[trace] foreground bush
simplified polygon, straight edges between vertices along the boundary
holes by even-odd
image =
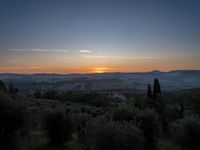
[[[143,132],[146,143],[145,144],[145,149],[148,150],[155,150],[157,147],[157,141],[159,134],[160,128],[160,124],[158,120],[158,114],[156,113],[151,109],[147,109],[143,110],[142,109],[139,113],[138,111],[136,122],[136,126],[140,128]]]
[[[19,135],[20,132],[25,128],[26,116],[26,112],[24,107],[19,104],[15,102],[11,98],[8,94],[9,93],[1,92],[0,93],[0,149],[7,150],[13,150],[17,149],[17,139]]]
[[[125,121],[132,121],[136,119],[136,114],[138,110],[135,108],[125,105],[122,105],[116,108],[111,111],[111,119],[114,121],[122,122]]]
[[[76,113],[78,114],[73,114],[74,125],[76,129],[76,134],[77,132],[78,139],[80,142],[84,139],[85,135],[86,126],[88,122],[89,121],[93,118],[92,117],[90,114],[86,113]]]
[[[172,134],[175,138],[177,143],[180,144],[183,149],[184,150],[196,150],[200,148],[200,119],[192,116],[184,119],[180,119],[180,120],[174,122],[172,126]]]
[[[144,142],[143,134],[142,134],[141,130],[136,127],[132,124],[128,124],[128,123],[121,124],[114,122],[110,122],[106,121],[103,119],[93,119],[87,124],[85,137],[85,141],[83,145],[84,148],[88,150],[143,150]]]
[[[70,137],[72,133],[72,124],[70,119],[68,115],[67,117],[63,112],[55,110],[53,110],[46,113],[45,112],[43,123],[45,132],[48,139],[50,145],[57,146],[64,144]]]

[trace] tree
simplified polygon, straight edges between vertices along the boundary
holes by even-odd
[[[11,82],[8,86],[8,91],[9,93],[14,94],[18,93],[19,90],[16,88],[15,89],[12,83]]]
[[[147,93],[147,98],[152,98],[152,93],[151,86],[152,85],[148,84]]]
[[[136,126],[143,131],[144,136],[145,140],[145,149],[148,150],[155,150],[157,147],[158,135],[159,137],[160,129],[159,117],[158,115],[154,110],[150,109],[143,109],[145,110],[141,110],[137,115],[137,121]]]
[[[36,92],[35,90],[33,94],[35,98],[41,98],[42,96],[42,94],[40,90],[36,90]]]
[[[48,90],[44,92],[43,97],[43,98],[50,99],[57,99],[58,95],[58,92],[56,90],[52,89],[48,89]]]
[[[143,150],[144,148],[144,143],[145,143],[143,134],[141,130],[134,125],[130,123],[125,122],[123,123],[119,123],[110,121],[106,121],[104,118],[96,118],[89,121],[86,127],[86,133],[84,139],[84,141],[82,145],[83,149],[92,150]]]
[[[0,90],[6,91],[6,87],[3,81],[0,80]]]
[[[200,119],[198,117],[190,116],[191,117],[186,117],[186,118],[175,121],[172,126],[172,134],[174,137],[177,143],[185,150],[195,150],[199,148],[200,146]]]
[[[8,86],[8,89],[9,93],[14,93],[14,88],[12,83],[11,82]]]
[[[27,121],[27,116],[26,109],[23,105],[18,103],[11,98],[9,94],[9,93],[0,91],[0,96],[0,149],[7,150],[15,150],[18,148],[18,144],[17,140],[19,139],[20,133],[22,133],[25,128]]]
[[[120,106],[112,110],[111,111],[111,115],[110,113],[111,117],[111,118],[113,121],[122,122],[126,121],[128,122],[133,121],[136,117],[136,116],[138,109],[137,109],[134,107],[130,107],[126,105],[120,105]]]
[[[70,117],[65,114],[65,113],[58,110],[53,110],[48,112],[44,115],[43,122],[44,122],[43,126],[45,131],[46,131],[46,135],[48,139],[50,145],[55,146],[59,146],[65,143],[70,137],[72,133],[72,122]]]
[[[154,81],[153,93],[153,97],[156,98],[158,98],[161,93],[161,87],[158,79],[156,78]]]

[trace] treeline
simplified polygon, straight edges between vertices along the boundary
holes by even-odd
[[[9,150],[13,150],[22,149],[21,144],[26,139],[30,140],[29,145],[25,148],[32,150],[30,134],[39,131],[44,135],[47,142],[46,144],[55,149],[59,147],[67,148],[68,143],[73,142],[76,146],[78,150],[159,150],[158,142],[164,134],[169,136],[181,147],[186,150],[192,150],[200,148],[200,123],[199,114],[191,114],[184,110],[184,105],[167,104],[162,96],[161,86],[158,79],[155,79],[153,85],[153,91],[151,88],[150,83],[147,87],[147,93],[144,100],[141,99],[129,102],[117,103],[110,101],[105,96],[94,93],[90,94],[63,92],[62,94],[55,91],[48,91],[40,96],[46,99],[36,99],[23,97],[19,96],[14,92],[11,93],[1,80],[0,83],[0,149]],[[47,106],[42,107],[41,103]],[[57,92],[53,94],[52,92]]]
[[[87,104],[95,106],[100,107],[108,106],[111,99],[110,99],[106,96],[102,94],[94,92],[87,92],[87,93],[79,91],[57,91],[54,89],[47,89],[47,90],[42,92],[41,90],[35,90],[33,94],[34,98],[42,99],[40,98],[47,99],[57,100],[63,102],[69,101],[67,102],[82,103]]]

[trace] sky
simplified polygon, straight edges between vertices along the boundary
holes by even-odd
[[[153,70],[170,71],[168,70],[200,69],[200,0],[0,0],[0,72],[3,73],[90,73],[116,72],[144,72]]]

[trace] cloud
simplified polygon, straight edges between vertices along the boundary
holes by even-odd
[[[92,51],[84,49],[78,51],[81,53],[92,53]]]
[[[61,49],[10,49],[10,51],[15,52],[53,52],[57,53],[61,52],[66,53],[66,52],[70,52],[73,50]]]
[[[90,54],[93,52],[91,50],[85,49],[76,50],[62,49],[9,49],[9,51],[16,52],[46,52],[61,53],[67,53],[72,52],[84,54]]]
[[[104,55],[81,55],[81,57],[90,58],[103,58],[114,59],[129,60],[149,60],[158,59],[156,57],[146,56],[118,56]]]
[[[121,58],[116,56],[112,56],[100,55],[81,55],[81,57],[92,58]]]
[[[32,70],[37,69],[42,69],[42,67],[40,66],[24,66],[26,67],[22,66],[4,66],[0,67],[0,69],[9,69],[18,70],[31,69],[31,70],[34,69]]]

